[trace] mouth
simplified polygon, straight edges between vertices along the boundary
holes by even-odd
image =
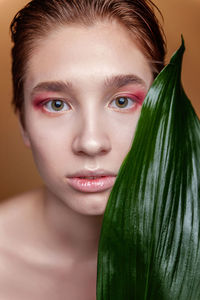
[[[111,188],[114,184],[116,177],[117,176],[108,172],[99,171],[93,172],[84,171],[79,173],[77,173],[71,176],[67,177],[67,180],[69,184],[74,190],[82,192],[89,193],[102,192]],[[87,174],[89,173],[94,173],[92,174]],[[100,174],[100,173],[104,173],[105,174]]]

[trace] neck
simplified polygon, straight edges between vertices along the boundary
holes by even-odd
[[[44,210],[43,210],[45,222],[54,241],[69,253],[70,252],[73,257],[82,259],[87,258],[96,258],[98,249],[98,245],[103,215],[97,216],[83,215],[78,213],[71,209],[64,203],[60,200],[55,197],[52,193],[46,190],[44,199]]]

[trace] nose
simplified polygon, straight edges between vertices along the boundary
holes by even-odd
[[[107,131],[106,128],[105,120],[100,119],[98,115],[92,114],[86,114],[85,117],[79,118],[78,126],[75,136],[73,140],[72,147],[73,152],[77,155],[84,155],[94,157],[94,156],[103,155],[107,154],[111,149],[111,141]]]

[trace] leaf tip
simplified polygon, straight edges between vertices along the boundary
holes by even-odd
[[[185,44],[184,39],[182,33],[181,35],[181,45],[177,51],[175,52],[170,61],[171,66],[172,65],[176,65],[177,64],[177,66],[179,65],[180,66],[182,62],[183,55],[185,51]],[[179,62],[178,64],[176,63],[178,62]]]
[[[181,47],[183,50],[184,52],[185,48],[185,43],[184,38],[182,33],[181,35]]]

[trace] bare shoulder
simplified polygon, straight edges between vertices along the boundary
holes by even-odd
[[[39,214],[39,207],[41,207],[40,200],[42,199],[43,189],[39,188],[16,196],[6,200],[0,204],[0,256],[4,250],[7,252],[12,250],[14,246],[19,247],[20,243],[21,243],[23,238],[27,238],[28,232],[34,225],[36,213],[37,209]]]
[[[32,214],[34,210],[35,206],[37,206],[43,194],[43,188],[38,188],[10,198],[0,203],[0,241],[4,231],[7,230],[11,229],[11,225],[12,227],[13,225],[16,230],[17,225],[21,224],[25,221],[29,214]]]
[[[43,205],[38,204],[42,202],[44,190],[39,189],[9,199],[0,205],[0,299],[7,300],[30,300],[57,299],[64,300],[67,294],[71,300],[78,299],[95,299],[96,273],[96,261],[91,265],[90,260],[87,265],[85,261],[81,264],[80,262],[75,264],[68,256],[66,249],[64,251],[55,244],[51,242],[43,229],[39,211]]]
[[[0,204],[0,299],[24,299],[17,296],[18,290],[22,282],[26,282],[26,277],[29,277],[29,259],[30,251],[28,246],[30,243],[29,236],[31,237],[32,228],[34,227],[34,221],[33,223],[36,208],[40,200],[42,193],[42,189],[36,189],[16,196],[6,200]]]

